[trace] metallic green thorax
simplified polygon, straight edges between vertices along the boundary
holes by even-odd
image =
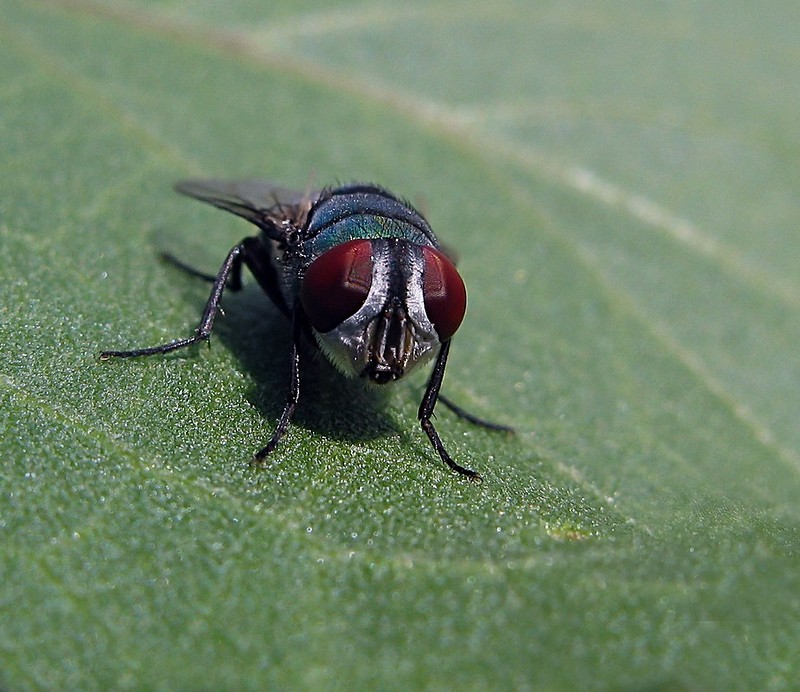
[[[412,208],[396,199],[368,187],[346,186],[337,190],[330,196],[322,196],[309,213],[309,222],[306,235],[308,239],[304,254],[308,257],[316,257],[338,244],[351,240],[363,238],[396,238],[405,239],[419,245],[439,246],[426,221]]]

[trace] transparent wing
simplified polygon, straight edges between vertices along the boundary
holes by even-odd
[[[302,226],[313,202],[318,198],[320,193],[313,191],[301,192],[283,187],[266,180],[251,180],[229,181],[213,179],[194,179],[181,181],[174,185],[176,191],[242,217],[268,232],[277,230],[288,221],[297,226]]]

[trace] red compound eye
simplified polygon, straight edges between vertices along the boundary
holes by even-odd
[[[466,310],[466,291],[463,281],[452,262],[441,252],[429,246],[423,246],[424,269],[423,276],[423,294],[426,313],[441,341],[446,341],[456,332],[462,321]]]
[[[301,303],[311,324],[317,331],[322,333],[330,331],[357,312],[364,302],[369,292],[372,280],[373,263],[372,258],[372,245],[370,240],[358,239],[340,244],[320,255],[308,268],[302,282],[301,293]]]

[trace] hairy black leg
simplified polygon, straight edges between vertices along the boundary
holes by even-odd
[[[515,432],[512,427],[486,420],[472,414],[454,403],[443,395],[439,393],[438,400],[448,408],[455,414],[471,423],[494,431],[510,433],[512,434]]]
[[[244,258],[245,246],[245,240],[231,249],[213,281],[212,291],[207,302],[199,325],[194,336],[177,340],[157,346],[123,351],[110,350],[100,353],[100,360],[106,360],[112,357],[129,358],[166,353],[207,340],[211,333],[216,315],[219,310],[222,294],[226,287],[229,277],[236,281],[241,282],[241,265]]]
[[[298,306],[294,311],[292,327],[293,334],[291,352],[291,377],[288,395],[280,418],[271,438],[265,447],[256,453],[253,460],[253,465],[263,465],[265,458],[274,450],[289,427],[299,399],[300,386],[299,367],[299,346],[305,326],[303,310]]]
[[[418,412],[418,417],[422,428],[426,433],[436,451],[444,463],[457,472],[466,476],[471,480],[481,481],[481,477],[477,472],[459,465],[450,456],[446,450],[431,420],[437,400],[439,396],[439,392],[443,379],[451,341],[447,340],[442,344]]]

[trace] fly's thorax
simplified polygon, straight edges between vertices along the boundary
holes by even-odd
[[[410,205],[378,186],[357,183],[330,190],[322,194],[310,211],[306,230],[309,238],[313,238],[314,254],[318,254],[338,243],[355,238],[405,238],[419,244],[437,243],[432,231],[425,218]]]

